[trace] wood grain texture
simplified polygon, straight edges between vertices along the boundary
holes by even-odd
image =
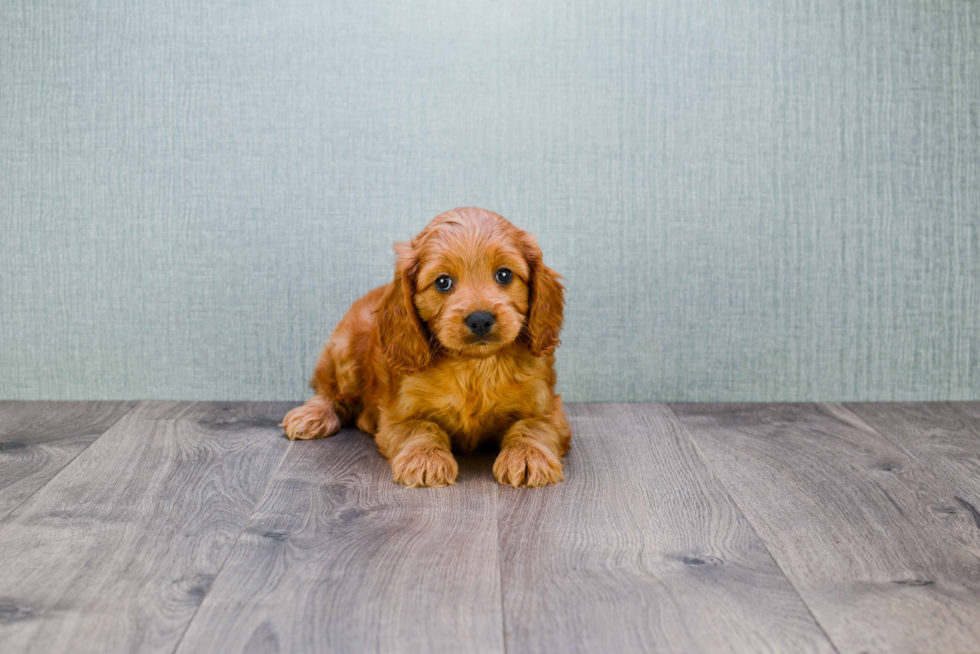
[[[859,403],[844,406],[865,421],[884,437],[899,446],[919,463],[932,471],[955,492],[952,503],[971,516],[976,515],[977,528],[980,530],[980,439],[980,416],[974,417],[968,413],[969,408],[956,403]]]
[[[143,403],[125,416],[51,481],[0,523],[0,548],[5,561],[0,580],[0,642],[5,652],[172,652],[289,446],[277,424],[291,404],[207,404]]]
[[[0,402],[0,520],[46,483],[134,406],[136,402]]]
[[[840,405],[682,405],[671,405],[693,436],[698,448],[757,531],[840,652],[960,652],[980,650],[980,544],[974,522],[953,500],[953,491],[938,475]]]
[[[295,443],[177,651],[182,652],[503,652],[501,606],[497,553],[495,487],[489,458],[459,458],[460,474],[456,486],[432,489],[409,489],[394,484],[390,467],[367,436],[346,429],[329,439]]]
[[[977,419],[980,419],[980,402],[951,402],[950,405],[957,410],[970,416]]]
[[[576,440],[567,460],[566,481],[560,485],[532,491],[500,488],[500,554],[508,653],[539,652],[830,652],[833,648],[754,532],[699,456],[669,409],[661,405],[568,405]]]

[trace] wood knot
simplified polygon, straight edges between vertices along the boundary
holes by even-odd
[[[197,424],[205,429],[217,431],[243,431],[253,429],[279,429],[279,421],[265,417],[252,417],[248,418],[225,420],[221,419],[217,420],[211,420],[205,419],[197,421]]]
[[[33,618],[34,613],[30,610],[22,608],[12,603],[0,603],[0,624],[5,624]]]
[[[710,556],[699,555],[695,556],[681,556],[677,559],[687,566],[697,567],[706,566],[710,567],[719,566],[724,564],[723,560],[719,558]]]
[[[282,532],[271,531],[268,531],[261,533],[261,537],[277,541],[283,541],[287,539],[287,534]]]
[[[367,514],[368,512],[362,509],[350,508],[339,512],[338,517],[341,522],[349,522],[357,520]]]

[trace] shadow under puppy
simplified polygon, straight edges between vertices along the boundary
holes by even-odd
[[[290,440],[330,437],[346,423],[374,436],[381,453],[390,461],[395,482],[414,487],[454,484],[459,469],[451,451],[470,453],[483,443],[498,443],[500,447],[492,472],[499,483],[514,486],[542,486],[563,481],[562,457],[570,447],[571,431],[563,411],[560,395],[555,394],[554,354],[563,320],[564,295],[559,275],[543,264],[541,251],[534,238],[499,215],[482,209],[462,208],[442,213],[409,242],[395,244],[397,259],[395,280],[366,294],[354,303],[334,331],[317,364],[311,383],[317,395],[287,414],[282,424]]]

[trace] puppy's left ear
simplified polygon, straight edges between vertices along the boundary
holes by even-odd
[[[542,356],[553,352],[560,343],[559,335],[563,324],[564,298],[564,289],[560,281],[562,277],[552,269],[544,265],[542,252],[534,237],[526,232],[522,232],[521,241],[530,272],[529,285],[529,309],[522,338],[534,356]]]

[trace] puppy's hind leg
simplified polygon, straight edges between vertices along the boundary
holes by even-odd
[[[364,382],[362,371],[362,364],[369,341],[369,334],[373,321],[374,303],[380,299],[381,288],[372,292],[355,302],[335,329],[316,364],[310,384],[316,395],[286,415],[281,425],[291,440],[324,438],[337,433],[343,424],[348,425],[353,423],[361,410],[361,400]]]
[[[286,434],[290,440],[305,439],[316,439],[331,436],[338,432],[341,427],[341,423],[331,399],[322,395],[317,394],[302,405],[290,411],[285,417],[280,426],[284,428]]]

